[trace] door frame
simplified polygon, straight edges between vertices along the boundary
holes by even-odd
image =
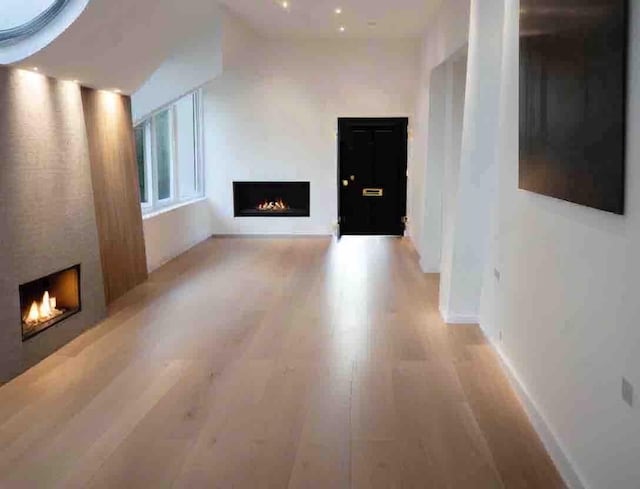
[[[400,189],[399,194],[403,196],[402,200],[400,204],[401,215],[406,217],[407,213],[408,187],[408,133],[409,117],[339,117],[337,127],[337,217],[338,226],[337,233],[338,238],[342,237],[341,224],[341,181],[342,135],[351,125],[370,126],[370,127],[396,125],[402,129],[405,137],[402,138],[403,144],[403,158],[400,162],[403,177],[400,182]],[[401,226],[402,232],[399,236],[403,236],[406,229],[406,221]]]

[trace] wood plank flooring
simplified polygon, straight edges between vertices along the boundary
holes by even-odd
[[[558,488],[565,487],[509,385],[496,357],[476,326],[444,326],[437,311],[437,276],[423,276],[409,241],[390,238],[347,237],[338,243],[327,238],[271,239],[211,239],[152,274],[149,280],[114,303],[109,318],[18,378],[0,388],[0,488],[171,488]]]

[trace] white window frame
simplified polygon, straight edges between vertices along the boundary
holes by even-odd
[[[147,198],[147,203],[141,202],[141,210],[143,215],[153,214],[164,209],[202,199],[205,193],[204,168],[204,153],[203,142],[204,138],[202,97],[201,90],[196,90],[157,110],[137,122],[134,127],[144,125],[145,137],[145,171]],[[179,198],[179,179],[177,137],[177,124],[176,105],[178,101],[189,96],[193,97],[194,109],[194,126],[195,142],[194,153],[195,183],[196,187],[194,195],[186,198]],[[157,154],[155,123],[156,116],[168,110],[170,134],[170,172],[171,176],[170,197],[165,199],[158,199],[158,189]]]
[[[169,145],[170,166],[169,170],[170,176],[169,197],[163,199],[159,199],[159,185],[157,164],[152,164],[152,182],[153,186],[152,199],[152,205],[155,210],[174,204],[174,199],[176,195],[175,183],[176,165],[177,164],[175,138],[176,134],[175,125],[174,106],[155,112],[150,121],[150,127],[152,147],[152,163],[157,162],[157,154],[158,150],[156,136],[156,117],[166,111],[169,117]]]
[[[195,147],[196,169],[196,194],[202,198],[205,194],[205,190],[204,155],[204,111],[202,90],[200,89],[193,92],[194,102],[194,133],[196,138]]]
[[[150,212],[153,208],[153,196],[152,185],[153,181],[152,174],[152,153],[151,132],[150,128],[151,124],[150,120],[145,120],[134,127],[137,127],[143,124],[144,134],[144,163],[145,169],[144,173],[145,179],[146,202],[142,202],[143,195],[141,195],[141,206],[143,213]]]

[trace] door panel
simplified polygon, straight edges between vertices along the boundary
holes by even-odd
[[[339,119],[339,213],[341,234],[399,235],[404,234],[404,225],[403,218],[406,213],[407,130],[408,118],[398,119]]]

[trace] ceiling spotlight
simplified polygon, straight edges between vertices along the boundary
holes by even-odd
[[[37,67],[33,67],[33,71],[38,72],[39,70],[39,68]]]
[[[340,32],[345,32],[346,30],[345,26],[340,26],[339,29]]]
[[[342,12],[342,8],[338,7],[336,8],[335,8],[334,12],[336,13],[334,14],[340,15]]]
[[[287,9],[289,8],[289,2],[285,0],[281,2],[281,4],[282,8]]]

